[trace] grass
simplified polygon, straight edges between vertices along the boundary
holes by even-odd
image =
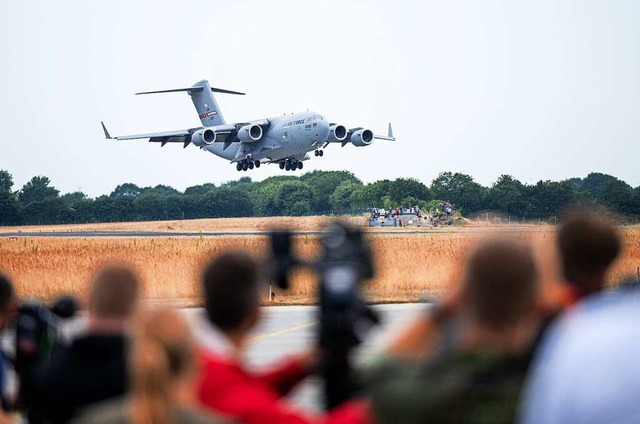
[[[238,236],[208,237],[196,234],[192,237],[132,238],[28,238],[20,237],[16,240],[0,239],[0,269],[12,277],[19,295],[48,301],[61,294],[70,293],[82,298],[92,274],[102,265],[109,262],[121,262],[132,265],[142,278],[145,298],[150,301],[182,306],[197,305],[199,297],[198,282],[202,266],[212,256],[227,249],[246,249],[262,257],[266,254],[268,239],[263,236]],[[460,278],[464,259],[469,247],[486,234],[476,233],[441,233],[435,230],[416,235],[401,234],[379,235],[369,238],[376,258],[377,277],[365,285],[365,292],[370,300],[377,302],[415,301],[424,295],[439,296]],[[555,282],[559,281],[553,243],[555,234],[551,231],[516,233],[514,237],[530,241],[538,254],[545,290],[550,293]],[[611,283],[629,274],[636,275],[640,260],[640,227],[626,227],[621,230],[625,241],[625,247],[608,278]],[[314,303],[316,290],[315,278],[309,271],[299,271],[294,276],[291,290],[285,293],[277,290],[276,303]],[[307,257],[317,257],[321,252],[318,237],[305,235],[296,238],[296,245],[300,255]],[[265,282],[265,301],[269,293]]]

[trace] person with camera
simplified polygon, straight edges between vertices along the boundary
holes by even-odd
[[[12,283],[6,276],[0,274],[0,333],[5,330],[9,322],[11,322],[15,316],[17,311],[17,303]],[[8,414],[11,408],[4,392],[3,391],[6,386],[6,381],[7,359],[4,352],[0,350],[0,399],[2,408],[0,412],[0,424],[11,422]]]
[[[198,404],[195,397],[198,372],[195,341],[188,323],[182,313],[172,309],[152,309],[141,313],[134,330],[131,352],[129,357],[130,367],[131,389],[124,399],[112,400],[90,408],[79,416],[74,422],[84,424],[211,424],[236,423],[228,419],[208,413]]]
[[[86,332],[75,339],[70,346],[57,352],[46,367],[42,381],[42,393],[47,414],[53,423],[65,423],[71,420],[78,411],[90,405],[106,400],[123,396],[127,389],[128,376],[127,357],[129,350],[129,339],[128,335],[133,317],[138,305],[140,288],[138,278],[132,270],[124,266],[108,266],[97,273],[91,283],[88,295],[88,320]]]
[[[252,330],[259,321],[260,311],[258,264],[249,254],[238,250],[221,254],[212,260],[204,270],[202,284],[206,317],[196,328],[196,336],[199,340],[203,367],[199,390],[199,399],[205,406],[236,418],[245,423],[306,423],[310,422],[345,423],[370,423],[368,404],[362,400],[350,401],[320,417],[305,413],[282,399],[290,390],[318,367],[320,354],[315,351],[284,361],[269,372],[262,374],[251,372],[244,365],[242,359]]]
[[[375,420],[380,423],[413,423],[436,422],[475,423],[512,423],[515,418],[520,394],[531,359],[531,348],[538,330],[539,320],[535,312],[538,289],[537,267],[530,247],[511,240],[495,240],[482,243],[472,252],[468,260],[460,292],[418,320],[396,343],[389,347],[385,356],[369,375],[366,387],[371,399]]]

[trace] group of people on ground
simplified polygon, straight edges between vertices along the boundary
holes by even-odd
[[[405,215],[416,215],[420,218],[420,207],[417,205],[406,208],[402,207],[398,207],[394,209],[387,210],[380,208],[375,208],[375,207],[371,209],[371,219],[377,219],[383,217],[386,219],[394,218],[398,216]]]
[[[557,302],[542,302],[538,264],[531,245],[517,239],[493,239],[481,243],[469,254],[460,287],[439,303],[428,307],[384,351],[376,362],[361,373],[364,390],[351,400],[319,416],[288,403],[285,395],[319,367],[323,353],[315,349],[287,359],[265,373],[251,372],[243,360],[252,330],[260,320],[260,264],[248,253],[234,250],[212,258],[201,274],[204,313],[189,324],[182,313],[169,309],[149,309],[140,307],[140,285],[136,274],[126,267],[112,266],[97,272],[88,289],[88,322],[85,332],[52,356],[42,375],[40,390],[43,422],[114,423],[425,423],[475,423],[636,422],[640,414],[638,403],[640,376],[637,317],[640,312],[640,296],[635,290],[606,296],[602,293],[608,269],[621,250],[621,240],[616,229],[597,215],[579,214],[564,221],[557,234],[558,257],[563,271],[562,294]],[[9,280],[0,277],[0,325],[8,321],[16,301]]]

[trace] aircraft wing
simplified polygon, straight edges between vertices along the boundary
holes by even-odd
[[[391,141],[395,141],[395,137],[394,137],[391,123],[389,121],[388,128],[388,132],[386,136],[372,133],[373,139],[377,139]],[[371,131],[367,129],[362,127],[355,127],[357,128],[352,128],[347,131],[347,136],[342,143],[342,147],[343,147],[350,142],[352,135],[356,132],[363,130]]]
[[[154,133],[130,135],[112,137],[109,133],[104,123],[101,122],[103,130],[107,139],[125,140],[144,139],[148,139],[149,142],[160,142],[162,147],[167,143],[183,143],[184,147],[188,146],[191,141],[191,137],[194,132],[203,128],[204,127],[200,127],[184,130],[171,131]],[[224,129],[216,130],[216,142],[225,142],[229,141],[232,132],[230,128],[228,129]]]
[[[390,122],[389,121],[388,128],[388,134],[385,136],[377,134],[373,134],[374,139],[378,139],[390,141],[395,141],[395,137],[393,135],[392,126]],[[348,130],[347,136],[347,140],[350,139],[351,135],[355,132],[364,129],[366,129],[362,127],[355,127],[357,128],[352,128]]]
[[[374,134],[374,138],[376,139],[380,139],[390,141],[395,141],[395,137],[394,137],[391,123],[389,121],[388,128],[388,132],[387,136],[385,136]]]

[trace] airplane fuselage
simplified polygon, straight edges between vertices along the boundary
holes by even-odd
[[[289,158],[302,160],[308,152],[318,149],[326,142],[329,134],[329,124],[322,114],[314,112],[302,112],[289,115],[268,118],[269,124],[260,140],[253,142],[234,143],[225,149],[223,143],[215,143],[203,147],[209,152],[231,161],[244,159],[249,157],[255,160],[261,160],[268,159],[275,162]]]
[[[189,129],[112,137],[103,122],[102,128],[107,139],[126,140],[145,139],[163,146],[168,143],[181,143],[185,147],[192,145],[230,161],[235,165],[238,172],[261,167],[261,163],[277,163],[280,168],[293,171],[303,169],[303,161],[310,159],[307,153],[313,150],[316,157],[324,156],[324,149],[330,143],[341,143],[343,147],[348,143],[358,147],[370,146],[374,139],[394,140],[390,123],[387,136],[375,135],[370,129],[359,127],[348,129],[343,125],[329,123],[322,114],[310,111],[246,122],[228,123],[225,120],[213,95],[214,92],[241,95],[245,93],[211,87],[205,79],[189,87],[165,90],[140,92],[135,94],[149,94],[185,92],[190,96],[203,126]]]

